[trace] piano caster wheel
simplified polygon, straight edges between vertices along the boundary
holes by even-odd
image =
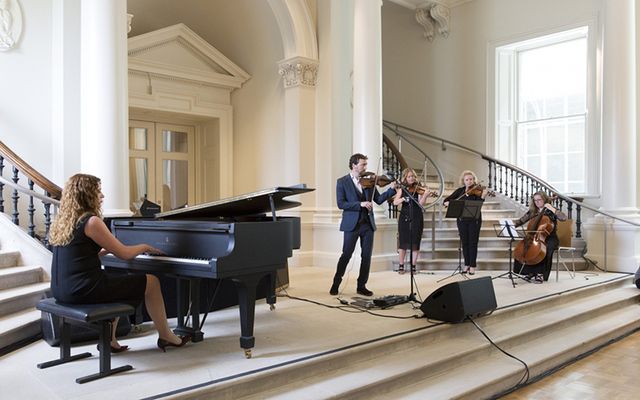
[[[251,349],[244,349],[244,352],[245,358],[249,359],[253,356],[252,355]]]
[[[275,308],[275,304],[270,304],[269,307],[270,311],[271,311],[275,310],[276,306]]]

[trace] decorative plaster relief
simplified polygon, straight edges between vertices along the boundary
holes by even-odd
[[[14,47],[19,40],[22,30],[22,15],[20,6],[17,0],[0,0],[0,51],[7,51]]]
[[[450,8],[436,2],[428,2],[421,8],[417,8],[415,16],[417,22],[423,26],[425,38],[432,42],[435,35],[435,30],[436,26],[439,34],[444,37],[448,37],[450,26]]]
[[[311,59],[300,57],[294,57],[280,62],[278,72],[283,78],[285,88],[293,87],[301,85],[313,87],[317,84],[318,62]]]

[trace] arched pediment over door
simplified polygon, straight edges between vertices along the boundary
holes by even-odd
[[[169,123],[177,123],[193,126],[195,131],[194,145],[195,180],[194,189],[195,203],[233,196],[233,108],[231,104],[231,91],[240,88],[251,76],[185,25],[181,23],[128,39],[128,78],[130,119]]]

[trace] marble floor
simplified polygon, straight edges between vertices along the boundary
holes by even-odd
[[[351,302],[355,292],[357,271],[350,271],[343,282],[340,296],[328,295],[333,269],[322,267],[290,268],[290,285],[278,300],[274,311],[262,299],[256,306],[255,332],[256,344],[250,359],[246,359],[239,345],[239,320],[237,306],[209,314],[203,329],[205,336],[204,341],[162,353],[155,345],[157,337],[149,323],[139,326],[120,342],[131,346],[129,351],[112,356],[112,368],[131,363],[133,370],[84,384],[75,384],[75,378],[99,371],[98,356],[94,343],[78,344],[71,354],[87,351],[93,352],[92,357],[42,370],[35,367],[37,363],[57,358],[60,351],[41,340],[0,358],[0,398],[57,399],[125,399],[177,397],[191,388],[211,385],[312,357],[317,357],[390,335],[402,334],[430,324],[421,314],[420,309],[408,303],[383,310],[374,308],[368,312],[343,305],[340,300]],[[618,278],[622,274],[597,272],[579,272],[574,279],[562,271],[556,283],[554,271],[549,282],[540,285],[519,281],[515,288],[509,279],[497,278],[493,282],[499,308]],[[368,286],[377,296],[410,294],[410,275],[385,271],[372,273]],[[438,287],[465,278],[447,271],[432,273],[419,272],[415,277],[415,289],[419,299],[425,298]],[[480,271],[471,278],[501,275],[504,271]]]

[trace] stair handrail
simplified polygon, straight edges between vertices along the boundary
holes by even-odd
[[[39,193],[12,182],[1,176],[0,177],[0,183],[11,187],[29,196],[34,197],[40,200],[44,203],[52,204],[58,208],[60,204],[60,200],[55,199]]]
[[[62,191],[62,189],[45,177],[12,151],[12,150],[1,141],[0,142],[0,156],[6,159],[23,174],[48,193],[50,197],[56,200],[60,200]]]
[[[478,151],[448,140],[389,121],[383,120],[383,125],[390,129],[397,128],[403,129],[420,136],[423,136],[435,141],[450,145],[477,155],[486,160],[514,171],[522,175],[527,177],[548,191],[551,192],[560,199],[568,203],[572,203],[589,210],[597,214],[601,214],[608,217],[631,225],[640,227],[640,223],[629,220],[609,213],[584,203],[571,197],[564,195],[557,189],[540,178],[510,163],[500,160],[482,153]],[[496,189],[494,184],[491,188]]]

